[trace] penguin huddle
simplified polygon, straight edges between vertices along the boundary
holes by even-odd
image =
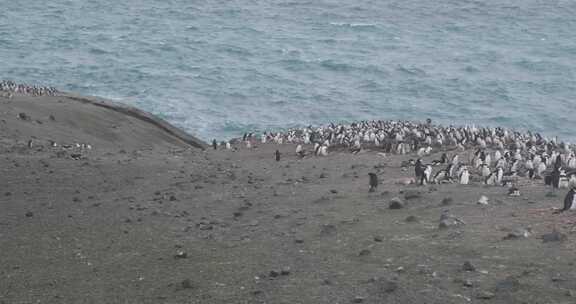
[[[0,83],[0,91],[11,94],[18,94],[32,96],[57,96],[60,92],[56,88],[47,86],[39,86],[23,84],[18,84],[12,81],[6,80],[2,80]]]

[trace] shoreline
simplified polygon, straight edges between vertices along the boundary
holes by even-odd
[[[214,148],[194,148],[169,125],[149,114],[92,97],[16,96],[11,99],[0,97],[0,295],[0,303],[196,303],[200,304],[257,303],[481,303],[516,303],[529,299],[541,303],[570,303],[576,295],[576,286],[572,285],[576,227],[572,212],[554,213],[561,206],[566,190],[547,187],[541,179],[527,179],[522,166],[517,178],[518,196],[509,195],[509,185],[485,183],[473,148],[459,149],[438,145],[420,155],[420,149],[395,154],[372,149],[361,141],[361,149],[337,148],[317,157],[313,143],[301,144],[306,153],[297,153],[298,139],[272,136],[263,144],[260,137]],[[470,168],[470,182],[414,183],[414,158],[431,165],[435,173],[446,169],[447,163],[433,164],[445,154]],[[339,139],[323,129],[317,141]],[[377,187],[370,191],[370,173],[378,175]],[[372,130],[372,126],[345,131],[353,138],[356,131]],[[484,151],[493,156],[498,147],[491,144]]]

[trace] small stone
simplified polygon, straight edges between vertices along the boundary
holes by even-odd
[[[183,259],[187,258],[187,254],[186,252],[182,250],[178,250],[175,255],[175,258],[178,258]]]
[[[285,276],[290,275],[291,271],[291,268],[289,267],[283,267],[280,272],[280,276],[281,275]]]
[[[414,216],[415,215],[412,215],[408,216],[405,220],[405,222],[411,223],[415,223],[419,222],[419,221],[418,217]]]
[[[259,221],[257,220],[252,220],[249,224],[249,225],[255,227],[253,226],[257,226],[259,225]]]
[[[405,190],[404,193],[404,197],[407,201],[408,200],[419,198],[421,197],[421,193],[419,191],[415,190]]]
[[[474,285],[472,281],[468,279],[467,279],[462,282],[462,283],[464,287],[473,287]]]
[[[477,204],[482,205],[488,205],[489,200],[487,196],[482,195],[478,201]]]
[[[462,267],[463,271],[466,271],[471,272],[476,271],[476,269],[474,265],[469,261],[465,261]]]
[[[364,249],[360,251],[358,255],[361,256],[367,256],[371,254],[371,251],[368,249]]]
[[[176,196],[172,195],[169,197],[169,201],[177,201],[177,200]]]
[[[441,202],[441,205],[444,206],[448,206],[453,204],[453,198],[449,197],[446,197],[448,198],[444,198]]]
[[[382,290],[387,293],[391,293],[397,290],[399,286],[397,281],[388,280],[382,283]]]
[[[294,242],[300,244],[304,243],[304,239],[300,237],[296,237],[294,240]]]
[[[364,298],[359,296],[357,296],[351,301],[354,303],[362,303],[364,302]]]
[[[269,273],[269,276],[273,278],[275,278],[279,276],[280,274],[281,273],[275,270],[271,270]]]
[[[475,297],[478,299],[492,299],[495,295],[494,293],[487,291],[480,291],[476,293]]]
[[[561,233],[556,230],[554,230],[550,233],[549,233],[542,235],[542,239],[544,243],[553,242],[562,242],[566,240],[567,238],[567,236],[565,234]]]
[[[331,188],[330,193],[335,194],[339,193],[338,192],[337,190],[333,189],[332,190]]]
[[[34,215],[35,214],[31,211],[29,211],[25,213],[25,216],[28,217],[33,217]]]
[[[404,204],[400,198],[396,197],[395,197],[391,199],[389,203],[389,209],[400,209],[404,208]]]
[[[382,237],[378,236],[374,236],[373,240],[376,242],[381,242],[383,241]]]
[[[30,120],[30,117],[25,113],[19,113],[18,116],[19,119],[24,120]]]
[[[499,291],[508,291],[512,292],[516,291],[520,288],[520,284],[519,280],[515,277],[511,276],[509,276],[502,280],[496,283],[496,290]]]
[[[180,284],[183,289],[192,289],[193,287],[192,283],[190,279],[187,279],[183,280]]]

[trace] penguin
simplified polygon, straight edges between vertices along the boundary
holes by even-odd
[[[415,174],[416,178],[420,178],[423,175],[424,171],[423,165],[421,159],[417,159],[415,165],[414,163],[415,169]]]
[[[300,145],[297,145],[296,150],[296,154],[299,155],[301,154],[302,150],[303,150],[302,145],[298,144]]]
[[[514,197],[520,196],[520,192],[518,188],[513,186],[508,190],[508,195]]]
[[[433,182],[437,184],[439,184],[446,181],[451,181],[451,178],[452,164],[449,164],[447,168],[443,170],[438,171],[435,175],[433,179]]]
[[[276,149],[275,154],[275,159],[278,163],[279,162],[281,158],[281,154],[278,149],[277,151]]]
[[[491,174],[490,170],[486,164],[481,164],[481,169],[480,167],[481,175],[482,177],[486,178]]]
[[[541,161],[538,165],[537,169],[536,170],[536,176],[538,177],[542,177],[542,175],[546,169],[546,163],[545,161]]]
[[[562,212],[570,210],[576,208],[576,204],[575,200],[576,196],[576,188],[572,187],[568,192],[565,197],[564,200],[564,205],[560,212]]]
[[[464,166],[461,173],[460,174],[459,179],[459,183],[463,185],[465,185],[469,184],[469,172],[466,166]]]
[[[558,188],[562,189],[570,187],[569,186],[569,178],[568,178],[566,173],[565,170],[561,169],[560,169],[558,185]]]
[[[213,139],[212,144],[214,150],[217,150],[217,146],[218,146],[216,139]]]
[[[440,162],[442,164],[444,164],[448,162],[448,158],[446,154],[447,153],[443,153],[441,157]]]
[[[376,189],[378,185],[378,176],[374,173],[368,173],[369,177],[369,192],[374,192]]]
[[[246,147],[247,149],[251,149],[252,147],[252,145],[250,141],[246,141]]]
[[[423,179],[421,181],[421,186],[425,180],[426,184],[430,182],[431,180],[432,170],[433,170],[431,165],[427,165],[424,171]]]

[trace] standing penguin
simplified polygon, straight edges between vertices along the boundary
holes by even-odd
[[[374,173],[368,173],[369,175],[369,192],[374,192],[376,189],[378,185],[378,178],[376,174]]]
[[[275,154],[275,158],[277,162],[280,161],[281,156],[281,152],[280,154],[279,150],[276,150]]]
[[[575,199],[576,197],[576,188],[574,187],[572,187],[566,195],[564,201],[564,205],[563,209],[560,210],[560,212],[566,211],[572,209],[576,207]]]
[[[467,168],[468,167],[464,167],[461,173],[460,174],[459,179],[459,183],[465,185],[469,184],[469,172]]]
[[[217,150],[217,146],[218,146],[216,139],[213,139],[212,144],[214,150]]]

